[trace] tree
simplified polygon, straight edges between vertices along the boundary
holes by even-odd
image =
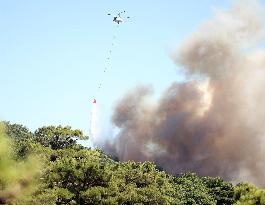
[[[177,177],[174,178],[175,185],[176,191],[180,192],[182,204],[188,205],[192,204],[205,205],[214,205],[217,203],[214,197],[210,194],[209,195],[209,190],[201,178],[199,177],[194,173],[192,173],[188,172],[188,173],[181,174]]]
[[[204,182],[206,186],[209,190],[209,194],[215,199],[217,203],[215,204],[220,205],[230,205],[234,204],[234,188],[232,184],[228,182],[224,182],[224,180],[219,177],[214,178],[212,177],[202,177],[202,181]]]
[[[21,125],[6,123],[7,130],[10,135],[9,139],[6,137],[0,139],[0,200],[3,203],[15,204],[47,205],[78,204],[87,205],[91,204],[98,205],[141,204],[145,205],[149,204],[160,205],[231,205],[234,201],[237,205],[250,204],[264,204],[265,198],[263,189],[258,189],[254,185],[246,184],[239,184],[234,188],[232,184],[224,181],[220,178],[204,177],[200,177],[193,173],[185,173],[178,176],[173,176],[168,174],[151,162],[145,162],[141,163],[132,161],[124,162],[115,161],[99,149],[90,149],[77,144],[77,139],[87,139],[80,130],[74,130],[70,127],[54,126],[41,127],[32,133],[25,127]],[[41,175],[36,186],[30,186],[35,179],[36,167],[33,163],[42,164],[46,165],[38,170]],[[32,187],[31,196],[25,197],[25,193],[30,192],[28,187]],[[31,159],[32,154],[38,156],[38,162]],[[14,151],[13,154],[8,148],[11,146]],[[16,193],[11,187],[18,187]],[[13,172],[14,169],[19,170],[19,172]]]
[[[22,125],[18,124],[12,124],[9,122],[4,122],[6,129],[7,134],[11,139],[22,140],[26,140],[33,139],[33,133],[29,131],[30,130],[26,127]]]
[[[260,189],[253,185],[254,184],[246,183],[240,183],[236,185],[235,188],[234,198],[236,202],[234,203],[237,205],[265,205],[265,189]]]
[[[13,158],[12,153],[10,148],[11,144],[5,132],[5,125],[2,121],[0,124],[0,204],[29,204],[25,202],[31,197],[29,195],[33,188],[34,182],[38,173],[39,168],[39,164],[35,158],[30,157],[26,160],[22,161],[15,161]]]
[[[19,124],[12,124],[9,122],[2,122],[5,124],[7,135],[11,140],[12,144],[13,155],[14,159],[25,159],[30,153],[31,148],[30,144],[33,142],[34,138],[34,137],[33,133],[28,130],[29,129],[24,126]]]
[[[71,129],[70,125],[65,127],[59,126],[46,126],[48,127],[43,127],[36,130],[34,134],[35,136],[35,140],[40,143],[44,146],[49,147],[55,150],[73,147],[78,143],[75,142],[79,139],[80,140],[88,139],[88,137],[84,135],[83,135],[82,131],[77,129],[75,130]]]

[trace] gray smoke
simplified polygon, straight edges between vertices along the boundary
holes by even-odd
[[[151,160],[173,174],[188,171],[193,171],[201,175],[220,176],[228,180],[248,180],[261,185],[265,185],[265,125],[265,51],[258,48],[258,44],[264,37],[264,13],[263,8],[258,1],[250,0],[251,1],[242,0],[235,2],[232,8],[226,11],[217,11],[213,19],[203,23],[198,30],[189,36],[183,43],[171,56],[174,61],[183,67],[188,79],[198,79],[188,81],[184,83],[174,83],[163,93],[158,101],[152,100],[152,88],[145,86],[140,86],[125,95],[116,105],[112,120],[115,126],[119,128],[119,132],[112,143],[106,142],[103,148],[109,153],[118,156],[120,160],[134,160],[138,161]]]

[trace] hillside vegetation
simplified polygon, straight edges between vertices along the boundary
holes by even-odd
[[[200,177],[193,173],[185,173],[174,176],[170,175],[165,172],[158,169],[155,164],[148,162],[140,163],[131,161],[125,162],[119,162],[114,160],[98,149],[94,150],[76,143],[78,139],[88,139],[80,130],[75,130],[70,127],[54,126],[43,127],[38,129],[33,133],[22,125],[2,122],[0,126],[0,204],[6,204],[23,205],[28,204],[33,205],[80,204],[87,205],[91,204],[113,205],[120,204],[129,205],[133,204],[137,205],[144,204],[164,205],[171,204],[179,205],[183,204],[188,205],[198,204],[203,205],[224,205],[235,204],[239,205],[252,204],[265,204],[265,189],[260,189],[249,183],[241,183],[234,186],[229,182],[225,182],[222,178],[204,177]]]

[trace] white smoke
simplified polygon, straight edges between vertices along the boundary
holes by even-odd
[[[90,138],[93,143],[94,145],[98,137],[99,131],[99,115],[97,103],[92,103],[90,118]]]

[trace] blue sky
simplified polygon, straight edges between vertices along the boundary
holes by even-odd
[[[195,30],[200,23],[213,15],[214,8],[227,8],[232,2],[228,0],[189,0],[185,1],[161,0],[130,1],[126,0],[105,1],[79,0],[75,1],[65,0],[49,0],[43,1],[27,0],[23,1],[17,0],[0,1],[0,68],[1,72],[0,91],[2,97],[0,103],[0,119],[23,124],[32,130],[45,125],[70,125],[75,128],[79,128],[88,133],[91,104],[92,99],[96,96],[104,121],[108,124],[112,109],[116,101],[129,89],[139,84],[152,84],[157,96],[173,81],[179,81],[183,79],[177,68],[168,56],[170,49],[177,47],[185,37]],[[111,18],[107,13],[115,13],[126,9],[126,14],[132,18],[117,29]],[[112,52],[111,62],[107,73],[103,73],[107,56],[112,44],[113,36],[116,31],[118,32]],[[101,80],[103,84],[101,90],[97,94],[97,87]]]

